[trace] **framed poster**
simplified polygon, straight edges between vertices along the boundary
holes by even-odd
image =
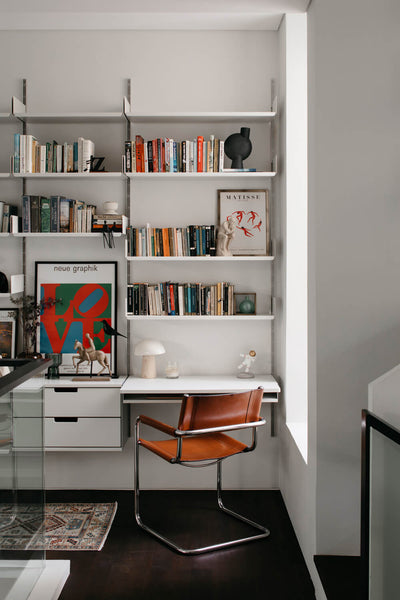
[[[37,350],[43,354],[52,353],[62,353],[62,362],[59,368],[60,375],[76,375],[73,357],[78,357],[76,342],[82,343],[84,348],[90,348],[90,337],[96,349],[105,352],[112,374],[116,376],[116,349],[115,336],[108,336],[103,329],[103,321],[107,322],[112,328],[117,329],[116,305],[117,301],[117,262],[35,262],[35,278],[36,300],[48,297],[62,300],[42,312],[37,339]],[[90,375],[90,366],[87,361],[79,365],[79,375]],[[92,374],[98,373],[103,367],[96,361],[92,361]]]
[[[17,341],[16,332],[18,311],[15,309],[0,309],[0,357],[10,359],[15,358],[16,352],[16,339]]]
[[[231,216],[236,218],[237,225],[235,233],[229,247],[233,255],[270,255],[270,226],[268,190],[218,190],[218,225],[220,225]]]

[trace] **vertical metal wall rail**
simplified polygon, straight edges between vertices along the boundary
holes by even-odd
[[[26,275],[27,271],[26,260],[26,252],[27,238],[23,236],[22,239],[22,262],[23,284],[23,295],[24,301],[27,294],[26,291]],[[24,78],[22,81],[23,88],[22,91],[22,101],[26,108],[27,104],[27,80]],[[26,195],[26,180],[24,176],[21,181],[22,181],[22,196]],[[22,120],[22,132],[25,136],[27,132],[27,127],[26,120]],[[21,200],[21,206],[22,204],[22,198]]]
[[[271,246],[270,251],[276,253],[277,247],[273,237],[274,229],[274,210],[276,203],[276,186],[274,178],[271,178],[269,206],[269,213],[270,232]],[[271,164],[270,169],[273,170],[273,160],[277,152],[277,129],[276,118],[271,120],[270,129],[270,152]],[[271,346],[270,350],[271,358],[271,373],[275,375],[276,366],[275,353],[276,334],[275,325],[275,320],[271,320]],[[275,260],[270,265],[271,304],[271,310],[274,315],[276,311],[275,290]],[[271,435],[273,438],[276,434],[275,420],[276,418],[275,411],[275,405],[270,402],[271,418]],[[273,109],[273,102],[277,93],[275,80],[271,80],[271,112]]]
[[[126,176],[126,194],[125,205],[126,215],[128,219],[128,225],[131,225],[131,179]],[[131,349],[131,330],[132,324],[128,319],[127,321],[127,331],[126,374],[130,375]],[[125,260],[126,266],[126,284],[131,283],[131,264],[129,260]],[[126,120],[126,140],[131,140],[131,123],[128,117]],[[127,79],[127,97],[131,107],[131,79]],[[125,293],[127,299],[127,286],[125,286]],[[127,242],[125,239],[125,247],[127,246]],[[125,306],[125,312],[127,312],[127,306]]]

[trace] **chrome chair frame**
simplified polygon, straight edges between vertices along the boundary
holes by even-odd
[[[261,418],[257,421],[243,424],[195,430],[184,431],[176,429],[173,434],[177,439],[177,454],[170,464],[181,464],[182,466],[203,467],[217,464],[217,505],[222,511],[262,532],[261,533],[211,545],[193,548],[184,548],[175,543],[172,539],[166,537],[154,529],[145,524],[141,517],[139,507],[140,486],[139,481],[139,466],[140,428],[141,416],[136,419],[134,440],[135,440],[135,464],[134,481],[135,507],[135,518],[138,525],[148,533],[179,553],[185,555],[194,555],[218,550],[261,539],[267,537],[270,533],[267,528],[228,508],[223,504],[222,497],[222,461],[225,458],[208,461],[204,464],[191,465],[181,460],[182,446],[182,439],[186,436],[197,436],[211,433],[247,429],[251,428],[252,432],[252,444],[242,451],[249,452],[255,449],[257,442],[257,433],[256,428],[265,424],[265,419]]]

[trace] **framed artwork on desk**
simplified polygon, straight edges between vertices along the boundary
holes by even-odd
[[[267,189],[261,190],[218,190],[218,225],[221,225],[231,216],[235,217],[237,224],[235,234],[230,244],[229,248],[233,255],[265,256],[270,254],[270,248],[271,244],[270,231],[269,197]]]
[[[0,358],[14,359],[16,355],[16,332],[18,311],[15,309],[8,308],[0,310]]]
[[[59,368],[60,375],[76,375],[73,358],[78,356],[76,342],[80,342],[85,349],[90,347],[89,336],[96,349],[105,353],[113,376],[117,374],[116,363],[116,337],[108,335],[104,330],[104,321],[114,329],[117,329],[117,262],[35,262],[35,279],[36,299],[47,298],[62,299],[53,306],[45,310],[40,317],[40,323],[37,338],[37,350],[43,354],[62,353],[62,362]],[[88,375],[91,371],[89,362],[83,362],[79,367],[79,375]],[[92,372],[94,375],[102,369],[96,359],[92,364]]]

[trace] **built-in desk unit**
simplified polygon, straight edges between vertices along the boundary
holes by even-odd
[[[91,381],[81,380],[77,377],[47,380],[45,384],[44,397],[44,438],[46,451],[103,451],[122,450],[128,436],[128,429],[127,408],[123,406],[121,402],[120,389],[126,377],[107,380],[94,376]]]
[[[228,375],[220,375],[208,376],[195,375],[191,376],[181,376],[177,378],[161,378],[147,379],[131,376],[126,379],[120,390],[124,405],[131,404],[137,405],[160,404],[176,404],[181,402],[183,394],[219,394],[243,391],[256,388],[260,386],[264,387],[263,404],[269,404],[271,408],[271,435],[275,435],[275,409],[278,399],[280,388],[276,380],[270,375],[257,375],[253,378],[243,379]]]

